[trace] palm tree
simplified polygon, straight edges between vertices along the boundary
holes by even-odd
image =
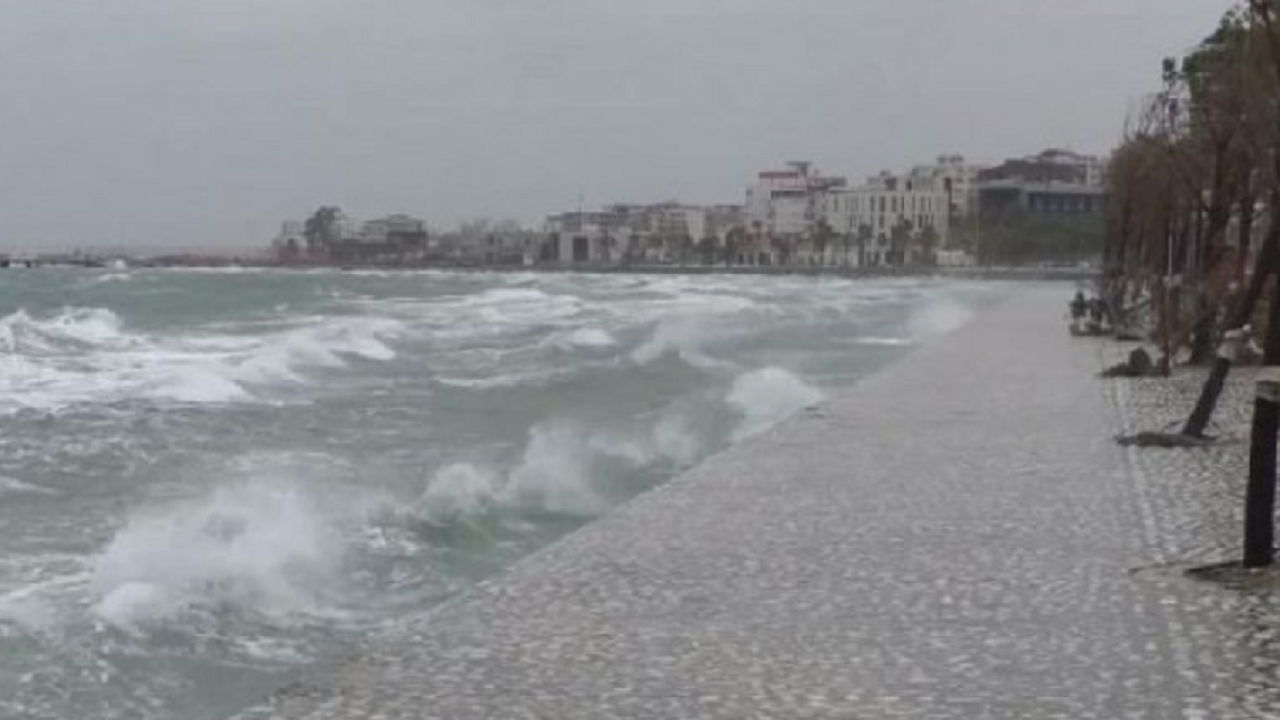
[[[863,223],[859,226],[857,232],[858,256],[858,266],[861,268],[866,266],[867,262],[867,246],[874,238],[874,230],[870,224]]]
[[[336,244],[340,239],[340,222],[343,215],[341,210],[335,206],[323,206],[318,209],[306,220],[304,228],[304,236],[307,248],[307,255],[313,259],[329,256]]]
[[[903,217],[891,228],[890,241],[890,252],[892,263],[900,266],[906,263],[907,246],[912,234],[912,223]]]
[[[813,245],[820,260],[820,264],[825,265],[825,253],[827,248],[831,241],[835,239],[836,235],[834,230],[825,218],[821,218],[816,222],[815,231],[813,237]]]
[[[923,264],[930,265],[936,264],[936,256],[937,248],[940,238],[936,230],[933,226],[925,226],[918,234],[917,239],[921,252]]]
[[[727,233],[724,244],[723,251],[724,264],[727,266],[735,264],[738,250],[745,245],[746,229],[741,227],[735,227]]]
[[[715,261],[717,239],[708,235],[698,242],[698,254],[703,265],[712,266]]]

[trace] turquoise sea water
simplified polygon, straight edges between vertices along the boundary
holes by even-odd
[[[439,602],[732,443],[744,441],[901,356],[914,345],[958,326],[995,293],[988,287],[933,280],[855,280],[767,277],[499,274],[0,269],[0,718],[222,718],[257,700],[309,664],[335,655],[372,628]]]

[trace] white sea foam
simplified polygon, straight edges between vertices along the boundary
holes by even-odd
[[[733,440],[738,441],[758,434],[822,399],[822,393],[788,371],[778,368],[766,368],[741,375],[735,381],[727,397],[728,402],[743,416],[742,423],[733,434]]]
[[[154,397],[192,404],[222,404],[252,400],[251,395],[238,383],[214,371],[199,367],[189,367],[178,372],[170,379],[158,384],[150,394]]]
[[[896,347],[909,346],[914,344],[913,340],[909,338],[883,337],[861,337],[856,340],[857,343],[862,345],[892,347]]]
[[[569,334],[566,340],[569,345],[586,348],[606,348],[616,345],[616,340],[607,331],[597,328],[582,328]]]
[[[707,335],[706,327],[697,319],[688,317],[660,322],[646,341],[632,352],[631,357],[636,364],[646,365],[673,354],[692,366],[701,369],[710,369],[724,367],[729,365],[706,354],[702,345]]]
[[[0,476],[0,497],[7,495],[33,495],[52,496],[61,495],[60,491],[53,489],[21,481],[10,477]]]
[[[685,415],[677,413],[669,413],[663,415],[653,428],[651,435],[653,449],[661,456],[673,461],[677,466],[689,466],[697,460],[704,450],[702,441],[699,437],[690,419]]]
[[[943,295],[929,300],[911,314],[907,326],[912,337],[916,339],[927,339],[948,334],[961,328],[974,318],[973,311],[953,297]]]
[[[396,357],[388,342],[406,331],[403,323],[389,319],[352,317],[294,319],[284,329],[265,334],[249,335],[235,327],[222,334],[204,332],[170,335],[147,335],[125,330],[119,317],[109,310],[97,308],[71,308],[49,318],[36,318],[21,310],[0,319],[0,412],[26,408],[53,410],[73,404],[144,399],[192,404],[219,404],[254,401],[258,389],[276,384],[305,382],[310,371],[339,369],[348,366],[348,359],[384,362]]]
[[[489,470],[470,463],[456,463],[441,469],[432,478],[420,502],[430,519],[444,521],[481,514],[498,504],[501,489],[497,475]]]
[[[585,516],[596,515],[607,507],[592,483],[593,454],[588,444],[589,440],[578,426],[553,423],[536,427],[532,431],[520,465],[511,473],[506,491],[508,498],[522,505],[553,512]]]
[[[94,613],[106,623],[134,633],[174,619],[192,608],[208,611],[238,609],[278,616],[317,611],[329,589],[338,584],[342,550],[341,539],[332,521],[300,487],[287,484],[247,483],[219,489],[210,496],[133,517],[96,560],[91,585]]]
[[[42,355],[74,352],[89,347],[133,344],[138,340],[123,333],[119,317],[109,310],[98,308],[70,308],[50,318],[40,319],[34,318],[22,309],[0,319],[0,352],[9,354]]]
[[[66,613],[67,599],[81,596],[87,577],[82,571],[58,576],[33,578],[14,589],[0,593],[0,624],[8,623],[32,630],[50,629],[58,624],[61,616]],[[57,562],[51,558],[48,562]]]
[[[451,520],[479,515],[495,509],[533,510],[587,517],[596,515],[607,509],[610,488],[600,486],[609,476],[604,465],[621,463],[623,467],[640,467],[670,454],[687,459],[697,452],[697,448],[670,436],[677,426],[660,426],[652,435],[592,431],[576,423],[550,420],[532,428],[520,460],[505,473],[470,463],[453,464],[440,469],[431,480],[420,502],[426,517],[435,520]]]

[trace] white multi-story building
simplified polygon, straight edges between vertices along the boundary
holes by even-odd
[[[704,240],[714,238],[718,246],[722,246],[730,231],[741,226],[742,218],[741,208],[737,206],[698,206],[672,201],[652,204],[613,204],[598,212],[590,211],[567,212],[549,216],[543,230],[551,240],[556,261],[564,263],[604,263],[628,260],[661,263],[681,259],[688,260],[693,247],[701,247]]]
[[[748,188],[746,195],[746,215],[751,231],[775,238],[796,238],[810,236],[823,213],[827,196],[847,185],[845,178],[824,176],[819,173],[807,162],[790,162],[786,170],[772,170],[759,173],[755,184]]]
[[[397,239],[423,237],[427,236],[426,222],[422,220],[403,214],[394,214],[389,216],[364,222],[356,235],[358,240],[368,243],[386,243]]]
[[[947,195],[952,217],[966,217],[977,211],[977,192],[979,176],[986,166],[966,161],[963,155],[954,154],[939,156],[934,164],[918,166],[912,170],[911,176],[919,182],[930,177],[939,182]]]
[[[937,248],[946,246],[950,225],[951,207],[946,179],[930,173],[910,173],[902,177],[886,172],[871,178],[863,185],[855,188],[839,189],[829,194],[824,205],[824,215],[827,223],[837,236],[853,239],[857,260],[849,264],[872,266],[910,264],[922,260],[921,252],[930,245]]]
[[[596,263],[613,261],[618,241],[612,213],[606,212],[573,211],[549,216],[544,227],[554,253],[554,261],[561,263]]]

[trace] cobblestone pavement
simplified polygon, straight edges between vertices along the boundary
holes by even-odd
[[[1189,579],[1183,569],[1234,555],[1243,482],[1245,380],[1233,380],[1222,422],[1225,444],[1212,450],[1122,450],[1110,438],[1120,431],[1156,428],[1184,413],[1199,382],[1193,373],[1168,381],[1100,380],[1094,374],[1125,349],[1110,342],[1069,338],[1061,321],[1068,285],[1023,289],[960,334],[932,343],[850,391],[759,439],[730,450],[433,612],[392,629],[351,660],[293,686],[242,719],[466,718],[925,718],[1216,719],[1280,717],[1280,594],[1262,585],[1231,587]]]

